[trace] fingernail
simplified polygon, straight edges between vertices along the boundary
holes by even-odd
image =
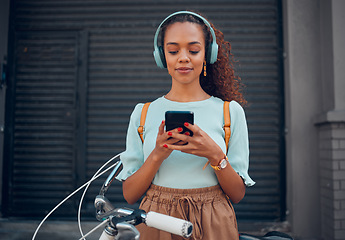
[[[184,124],[186,127],[190,125],[188,124],[190,123],[186,122]]]
[[[178,130],[178,132],[182,132],[184,130],[180,127],[176,130]]]
[[[164,148],[168,148],[167,144],[164,144],[163,146]]]
[[[168,135],[171,136],[172,136],[172,132],[168,132]]]
[[[188,131],[184,133],[186,134],[185,135],[189,136],[190,134]]]
[[[163,120],[162,123],[163,125],[165,122],[165,120]]]

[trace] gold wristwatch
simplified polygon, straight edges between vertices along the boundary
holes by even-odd
[[[228,159],[226,155],[219,163],[217,166],[213,166],[211,163],[210,165],[213,169],[217,170],[221,170],[225,168],[228,164]]]

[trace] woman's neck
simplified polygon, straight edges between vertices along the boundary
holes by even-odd
[[[210,96],[210,95],[205,92],[201,87],[200,85],[196,86],[180,85],[179,86],[173,85],[171,89],[165,96],[165,98],[172,101],[181,102],[192,102],[205,100],[211,97]]]

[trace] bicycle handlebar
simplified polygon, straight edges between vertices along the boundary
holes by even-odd
[[[191,236],[193,228],[193,226],[191,222],[181,219],[162,214],[150,211],[151,212],[146,213],[142,210],[138,209],[139,210],[134,210],[123,208],[118,208],[113,210],[109,217],[111,221],[111,226],[115,229],[119,229],[119,228],[123,229],[124,226],[119,226],[119,224],[127,223],[133,226],[137,225],[144,222],[147,226],[156,228],[157,229],[168,232],[187,238]],[[107,232],[111,233],[109,228]],[[125,228],[129,227],[125,225]]]

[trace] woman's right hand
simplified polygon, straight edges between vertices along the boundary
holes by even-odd
[[[182,128],[178,128],[167,132],[164,129],[165,125],[165,121],[162,121],[162,122],[159,127],[158,133],[156,141],[156,146],[154,150],[153,149],[153,154],[156,155],[156,153],[158,157],[162,162],[167,158],[168,158],[171,153],[174,150],[168,148],[168,145],[183,145],[187,143],[175,138],[171,137],[173,133],[178,133],[182,131]]]

